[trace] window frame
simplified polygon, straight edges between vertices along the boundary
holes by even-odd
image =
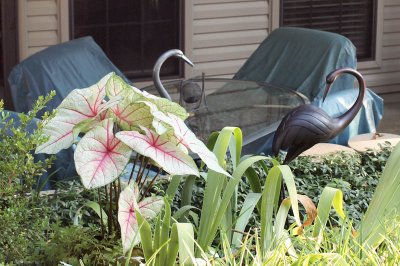
[[[375,41],[375,59],[367,61],[362,61],[358,62],[358,69],[372,69],[381,68],[382,64],[382,47],[383,25],[383,15],[384,1],[378,0],[376,4],[376,9]],[[270,11],[272,15],[271,22],[271,29],[273,30],[280,27],[280,16],[281,0],[270,0]]]
[[[180,11],[179,24],[179,38],[178,42],[180,47],[176,49],[180,49],[185,52],[187,45],[186,37],[188,32],[187,27],[187,16],[186,16],[189,4],[187,2],[191,2],[194,0],[179,0]],[[73,15],[71,14],[73,5],[71,0],[66,1],[62,0],[56,0],[60,2],[60,8],[62,12],[60,12],[62,21],[62,31],[68,34],[67,40],[72,40],[73,38],[72,34],[73,22],[71,19]],[[185,78],[187,75],[187,68],[181,60],[178,66],[178,74],[174,75],[164,75],[161,77],[165,80],[169,80],[181,78]],[[131,80],[135,80],[135,84],[146,84],[152,80],[151,75],[147,77],[127,77]],[[61,3],[63,3],[63,7],[61,9]]]

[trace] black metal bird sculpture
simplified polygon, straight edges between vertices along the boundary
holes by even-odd
[[[274,136],[272,148],[274,154],[277,155],[280,150],[288,150],[283,164],[287,164],[303,152],[318,143],[327,141],[335,137],[345,129],[355,117],[362,105],[365,93],[365,82],[361,74],[355,70],[350,68],[342,68],[334,71],[329,74],[326,79],[327,85],[323,97],[324,102],[331,86],[337,77],[343,74],[350,74],[356,77],[359,85],[359,92],[358,97],[354,104],[348,111],[336,118],[332,118],[322,109],[310,104],[299,106],[287,114],[282,120]]]
[[[187,63],[192,66],[194,65],[184,54],[183,52],[177,49],[173,49],[167,51],[160,56],[157,60],[154,66],[152,78],[156,88],[161,96],[170,100],[171,100],[171,98],[169,94],[165,88],[162,84],[160,78],[160,70],[162,65],[168,58],[173,57],[181,58],[182,59]]]

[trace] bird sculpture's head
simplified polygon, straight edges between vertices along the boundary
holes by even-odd
[[[162,97],[166,98],[170,100],[171,100],[171,98],[167,91],[162,84],[160,78],[160,70],[162,65],[167,59],[171,57],[175,57],[179,58],[183,60],[191,66],[193,67],[194,65],[191,60],[188,59],[181,50],[177,49],[173,49],[167,51],[160,56],[157,60],[154,66],[153,71],[153,80],[156,88]]]
[[[194,65],[192,61],[184,55],[184,54],[181,50],[177,49],[170,50],[174,55],[174,56],[179,58],[183,60],[191,66],[193,67]]]
[[[342,69],[337,69],[329,73],[326,78],[326,82],[327,84],[324,92],[322,101],[324,102],[327,95],[333,83],[337,78],[339,75],[339,73],[352,73],[354,70],[350,68],[340,68]]]

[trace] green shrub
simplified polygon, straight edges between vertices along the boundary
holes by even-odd
[[[290,166],[296,178],[296,185],[299,193],[309,196],[314,202],[318,202],[318,198],[324,187],[327,186],[334,187],[342,190],[346,209],[350,217],[356,222],[360,221],[368,206],[371,200],[380,176],[393,148],[389,145],[384,145],[380,151],[376,150],[370,150],[364,153],[356,154],[342,153],[329,155],[317,159],[310,157],[299,157],[289,165]]]
[[[367,152],[358,154],[334,154],[325,156],[317,160],[307,156],[299,157],[289,165],[294,175],[298,193],[306,195],[312,199],[314,203],[318,202],[319,197],[324,187],[329,186],[342,190],[346,209],[349,215],[355,222],[359,222],[366,210],[374,192],[380,176],[393,148],[388,144],[384,144],[381,150],[368,150]],[[191,201],[191,205],[200,209],[202,202],[204,191],[205,182],[203,178],[196,178]],[[244,177],[238,187],[238,208],[243,203],[245,196],[250,190],[250,186]],[[153,192],[162,196],[168,185],[168,181],[161,179],[155,186]],[[180,208],[181,195],[179,194],[183,189],[185,178],[178,189],[178,193],[173,202],[171,207],[174,212]],[[263,168],[256,166],[255,169],[259,176],[262,184],[264,183],[266,174]],[[257,216],[251,216],[250,225],[256,225],[258,220]]]
[[[44,107],[54,94],[54,92],[48,96],[39,98],[31,111],[27,114],[20,114],[18,123],[9,117],[8,112],[4,112],[2,106],[2,101],[0,105],[0,178],[0,227],[3,231],[0,235],[0,261],[19,263],[30,263],[28,258],[34,251],[33,243],[40,240],[42,236],[41,232],[47,229],[49,224],[49,208],[38,205],[32,190],[37,178],[41,176],[51,165],[52,161],[52,157],[50,157],[43,162],[34,160],[33,153],[36,147],[45,141],[41,134],[42,123],[37,124],[37,129],[32,132],[28,130],[30,123],[32,123],[37,112]]]

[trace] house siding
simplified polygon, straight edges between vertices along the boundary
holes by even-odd
[[[385,0],[383,12],[383,31],[381,53],[382,51],[382,58],[380,67],[371,69],[359,69],[364,75],[367,86],[373,89],[377,93],[381,94],[388,93],[400,92],[400,1],[396,0]]]
[[[63,20],[60,10],[66,6],[67,6],[68,1],[64,0],[19,0],[18,4],[19,14],[19,52],[21,60],[47,47],[61,42],[66,40],[65,25],[61,25]]]
[[[217,0],[213,1],[207,0],[193,0],[192,17],[192,37],[192,42],[191,55],[195,65],[191,74],[195,76],[199,75],[203,72],[208,76],[215,76],[232,77],[249,56],[258,46],[261,41],[268,35],[269,29],[269,8],[268,1],[257,1]]]
[[[274,0],[185,0],[185,52],[195,63],[195,68],[185,67],[185,78],[199,75],[203,72],[208,76],[215,76],[229,78],[234,74],[272,29],[279,17],[279,12],[272,8]],[[68,0],[19,0],[19,14],[20,58],[22,59],[48,46],[68,40]],[[359,70],[364,74],[368,87],[381,94],[387,93],[400,92],[400,0],[384,0],[382,30],[382,37],[377,48],[381,55],[377,65],[372,67],[359,64]],[[149,83],[137,83],[138,88]]]

